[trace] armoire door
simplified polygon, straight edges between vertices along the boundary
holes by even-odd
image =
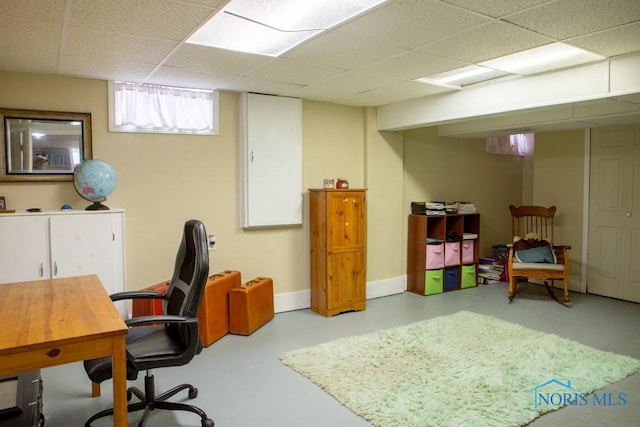
[[[327,291],[328,299],[327,303],[329,309],[336,308],[341,305],[348,305],[354,302],[365,300],[365,279],[366,272],[365,263],[366,237],[364,224],[366,220],[365,201],[364,192],[328,192],[327,205],[328,222],[327,227],[328,276]]]
[[[587,292],[630,301],[640,302],[640,252],[640,126],[622,126],[592,129],[591,135],[590,193],[589,206],[589,233],[587,266]]]
[[[351,252],[360,251],[364,252],[366,248],[365,237],[365,206],[364,193],[348,192],[334,192],[328,194],[327,206],[328,226],[327,244],[329,253]]]

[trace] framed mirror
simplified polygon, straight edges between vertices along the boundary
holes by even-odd
[[[72,181],[75,167],[85,159],[91,159],[91,113],[56,112],[28,110],[0,109],[0,123],[2,134],[2,145],[0,153],[0,181]]]

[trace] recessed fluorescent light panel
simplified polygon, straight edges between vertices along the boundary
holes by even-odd
[[[579,65],[604,59],[604,57],[578,48],[561,43],[553,43],[547,45],[516,53],[480,63],[479,65],[515,74],[527,75]]]
[[[471,65],[457,69],[435,74],[427,77],[417,79],[414,81],[455,89],[459,89],[464,86],[496,78],[502,76],[506,75],[509,73],[475,65]]]
[[[229,50],[272,56],[278,56],[314,36],[373,8],[387,0],[231,0],[226,6],[193,34],[186,42],[190,43]]]
[[[417,79],[414,81],[435,85],[459,89],[465,86],[509,75],[527,75],[565,68],[605,59],[605,57],[574,47],[558,42],[520,52],[480,63]]]

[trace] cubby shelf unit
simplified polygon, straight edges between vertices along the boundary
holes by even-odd
[[[468,214],[432,215],[409,215],[408,220],[407,284],[407,291],[421,295],[426,295],[473,287],[477,286],[477,267],[479,260],[479,246],[480,214],[476,213]],[[443,249],[443,258],[442,265],[428,265],[427,239],[435,245],[441,244]],[[447,233],[465,237],[459,244],[456,256],[454,244],[447,255]],[[442,283],[442,290],[438,290],[437,282],[440,276]],[[453,261],[451,255],[454,255]]]

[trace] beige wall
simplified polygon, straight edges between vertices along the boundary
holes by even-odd
[[[202,136],[117,133],[107,132],[107,81],[0,72],[0,107],[7,108],[91,112],[93,119],[93,154],[113,165],[120,181],[106,204],[127,209],[127,289],[138,289],[169,278],[183,222],[191,217],[203,220],[209,232],[217,235],[218,249],[211,253],[211,273],[230,268],[240,270],[246,280],[259,275],[274,277],[275,293],[305,291],[309,288],[308,188],[320,188],[324,178],[347,177],[352,188],[365,187],[368,191],[368,283],[401,278],[406,272],[406,218],[412,201],[447,200],[467,200],[475,202],[481,215],[481,255],[491,255],[491,245],[508,241],[510,237],[508,205],[521,203],[523,192],[523,158],[485,154],[484,141],[439,137],[436,127],[393,133],[378,133],[375,109],[344,106],[304,101],[303,106],[303,156],[304,226],[244,231],[240,226],[238,151],[238,124],[239,96],[235,93],[222,93],[220,99],[220,135]],[[536,135],[533,199],[537,203],[559,205],[559,236],[573,246],[572,259],[579,260],[580,245],[583,150],[581,132]],[[71,183],[0,183],[0,195],[6,197],[9,208],[20,210],[32,207],[56,211],[64,202],[82,210],[88,203],[77,195]],[[558,180],[557,170],[568,171],[564,179]]]
[[[410,214],[410,201],[447,201],[464,200],[476,204],[477,210],[481,215],[480,242],[480,256],[491,256],[493,252],[491,246],[508,242],[511,237],[510,213],[508,209],[509,204],[520,204],[522,196],[522,157],[491,154],[485,153],[485,141],[478,139],[458,139],[447,137],[440,137],[436,127],[404,131],[404,203],[405,215]]]
[[[206,136],[115,133],[107,132],[107,81],[1,72],[0,77],[0,106],[10,108],[92,112],[94,158],[100,158],[112,164],[118,175],[118,185],[106,205],[127,209],[127,289],[137,289],[167,279],[172,271],[174,258],[184,221],[190,218],[202,219],[210,233],[217,234],[218,250],[211,252],[211,273],[227,269],[240,270],[246,280],[260,275],[273,277],[276,294],[309,289],[308,232],[306,226],[246,231],[240,227],[240,212],[238,168],[238,124],[239,96],[235,93],[222,93],[220,99],[220,135]],[[303,108],[304,189],[321,186],[323,177],[347,177],[354,188],[364,186],[364,109],[305,101]],[[62,183],[0,183],[0,194],[6,197],[9,208],[19,210],[35,206],[47,210],[57,210],[64,202],[82,210],[88,203],[78,196],[70,182]]]
[[[533,204],[538,205],[549,206],[553,205],[557,206],[555,243],[569,245],[573,248],[569,251],[570,261],[570,289],[579,290],[583,236],[584,173],[585,151],[585,134],[583,130],[543,133],[536,134],[533,167]]]
[[[402,133],[378,132],[375,108],[368,108],[366,119],[366,150],[365,173],[366,177],[368,217],[368,232],[367,251],[368,255],[367,278],[368,282],[400,277],[406,273],[406,267],[403,258],[404,230],[403,225],[406,221],[403,212],[403,149]]]

